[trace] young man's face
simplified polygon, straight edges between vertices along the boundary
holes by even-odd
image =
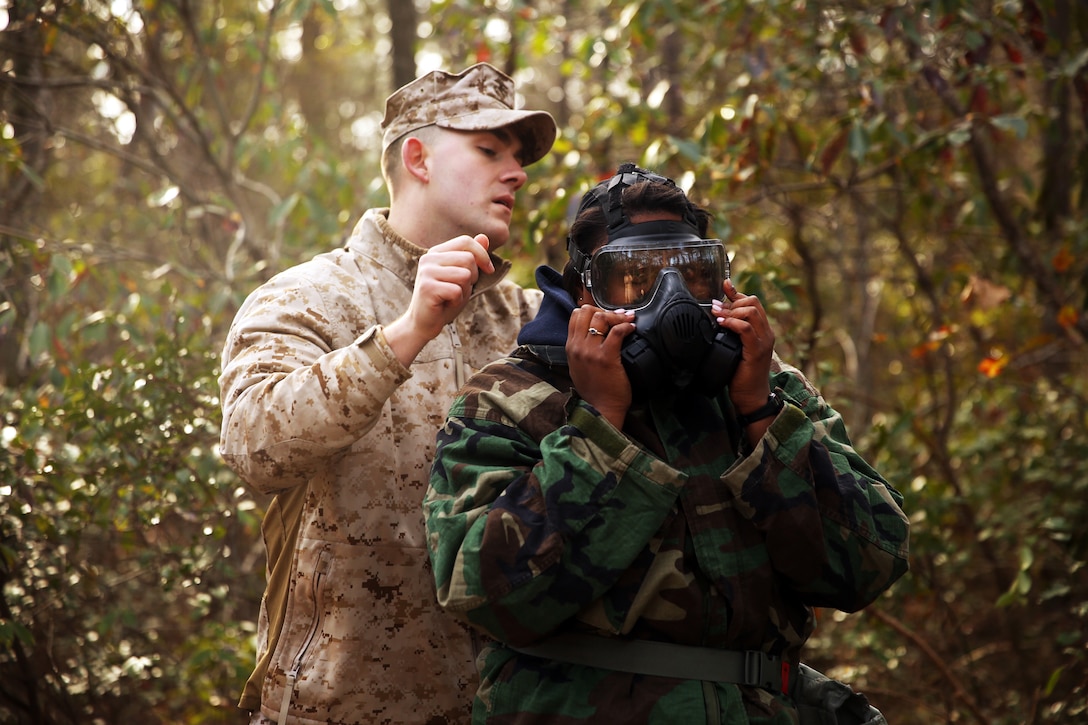
[[[488,236],[492,250],[507,242],[516,191],[524,185],[527,177],[520,161],[521,143],[516,137],[503,131],[468,132],[438,129],[430,144],[428,197],[429,208],[433,210],[432,233],[436,241],[443,241],[463,234],[472,235],[483,233]]]

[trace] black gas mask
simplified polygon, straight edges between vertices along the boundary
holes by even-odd
[[[731,380],[741,359],[741,342],[738,334],[720,327],[709,311],[713,300],[722,294],[722,286],[729,273],[728,257],[720,240],[701,238],[694,215],[690,212],[680,221],[655,221],[633,224],[624,213],[620,196],[624,187],[645,182],[674,184],[670,180],[625,163],[611,180],[601,183],[583,198],[582,209],[599,202],[608,220],[608,242],[588,256],[569,241],[570,256],[596,306],[609,310],[623,309],[635,312],[636,331],[624,339],[621,358],[636,397],[643,397],[660,390],[691,391],[710,396],[718,394]]]

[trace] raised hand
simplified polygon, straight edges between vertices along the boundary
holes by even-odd
[[[741,361],[729,386],[730,398],[737,411],[743,414],[756,410],[766,403],[770,392],[770,366],[774,348],[775,336],[761,302],[757,296],[741,294],[733,285],[732,281],[727,279],[724,284],[725,300],[714,300],[711,311],[721,326],[732,330],[740,336],[743,347]]]
[[[595,408],[616,427],[621,429],[632,400],[632,390],[620,357],[623,339],[635,330],[633,313],[621,310],[607,311],[591,305],[583,305],[573,311],[569,322],[566,349],[572,380],[580,396]]]
[[[403,365],[410,364],[426,344],[463,310],[481,273],[494,273],[494,266],[488,254],[489,242],[487,235],[478,234],[474,237],[463,235],[431,247],[420,259],[410,305],[403,315],[385,328],[384,335]]]

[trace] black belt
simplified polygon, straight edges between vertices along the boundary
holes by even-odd
[[[645,640],[601,637],[592,635],[559,634],[528,646],[510,648],[522,654],[595,668],[679,679],[739,684],[781,692],[788,692],[790,663],[782,658],[759,651],[725,650]]]

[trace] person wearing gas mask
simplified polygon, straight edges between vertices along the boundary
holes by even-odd
[[[484,368],[461,389],[440,432],[424,512],[439,602],[446,612],[481,631],[480,684],[473,705],[473,722],[791,723],[798,718],[792,685],[818,606],[853,612],[871,603],[907,570],[908,526],[900,494],[853,449],[840,416],[801,373],[774,355],[774,334],[760,301],[732,287],[724,245],[708,236],[709,216],[668,179],[627,164],[585,195],[568,237],[570,260],[562,274],[545,266],[536,271],[545,296],[539,315],[521,331],[515,353]]]

